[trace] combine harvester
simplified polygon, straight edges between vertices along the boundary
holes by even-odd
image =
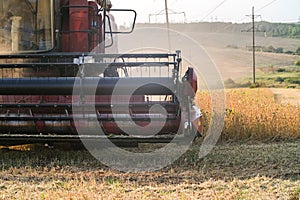
[[[110,2],[100,2],[80,0],[0,0],[0,145],[5,146],[38,143],[51,143],[61,142],[76,143],[83,139],[97,142],[105,137],[114,142],[163,143],[173,141],[175,134],[184,137],[195,136],[202,133],[202,116],[200,111],[193,103],[197,87],[197,78],[193,68],[189,68],[181,78],[180,72],[182,61],[180,50],[174,53],[108,54],[105,50],[114,45],[114,35],[131,33],[134,29],[136,14],[135,10],[125,9],[110,9]],[[109,12],[132,13],[133,19],[132,30],[125,32],[118,32],[113,28],[114,22]],[[157,128],[156,134],[151,133]]]

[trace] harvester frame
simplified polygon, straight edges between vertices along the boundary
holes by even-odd
[[[99,9],[95,2],[85,2],[85,0],[62,0],[59,9],[59,19],[63,19],[59,25],[50,25],[56,27],[51,34],[52,42],[51,48],[44,50],[44,41],[39,46],[40,50],[22,50],[20,44],[15,44],[14,39],[21,40],[19,35],[11,30],[11,52],[0,54],[0,113],[0,145],[13,145],[33,143],[77,142],[83,139],[97,142],[106,137],[115,142],[143,142],[150,143],[174,141],[174,136],[179,134],[183,137],[194,137],[202,132],[202,116],[200,111],[193,103],[197,87],[197,78],[194,70],[190,67],[181,79],[180,70],[182,63],[181,52],[177,50],[176,54],[164,53],[120,54],[107,54],[104,49],[112,45],[105,45],[105,35],[109,34],[113,45],[113,34],[121,33],[113,30],[105,6]],[[163,120],[165,121],[159,132],[154,135],[140,132],[151,123],[158,124]],[[118,121],[122,122],[126,130],[129,126],[137,127],[129,133],[119,127]],[[150,113],[151,107],[158,104],[165,109]],[[113,93],[119,81],[125,82],[120,87],[117,94]],[[134,13],[134,23],[136,18],[136,12],[129,9],[114,9],[118,11],[128,11]],[[112,102],[112,95],[117,95],[119,102]],[[79,19],[75,24],[72,20],[72,15],[78,15],[74,18]],[[127,94],[132,88],[136,88],[133,94]],[[104,134],[96,132],[100,126]],[[81,113],[74,113],[77,108],[81,108]],[[77,38],[81,39],[77,44],[72,41]],[[108,22],[109,31],[105,30]],[[82,132],[85,128],[90,131]],[[54,21],[59,20],[53,16]],[[88,16],[88,22],[84,17]],[[51,14],[56,16],[56,12]]]

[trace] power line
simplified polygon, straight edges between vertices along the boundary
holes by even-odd
[[[183,22],[186,23],[186,14],[183,10],[183,12],[177,12],[171,9],[168,9],[169,12],[168,13],[169,17],[171,15],[183,15]],[[161,10],[160,12],[153,14],[152,13],[148,15],[149,21],[150,24],[151,22],[152,17],[163,16],[165,15],[165,10]]]
[[[222,2],[218,4],[215,8],[211,9],[213,10],[211,11],[204,17],[201,19],[203,20],[209,16],[210,15],[221,6],[228,0],[223,0]]]
[[[268,3],[260,8],[254,11],[257,12],[258,12],[269,6],[278,0],[272,0],[272,1]],[[242,19],[238,20],[238,22],[245,20],[247,17],[243,17]]]
[[[269,6],[278,0],[274,0],[270,2],[257,10],[256,11],[256,12],[260,11]]]

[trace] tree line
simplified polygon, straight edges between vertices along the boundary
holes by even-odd
[[[260,31],[266,32],[267,35],[273,37],[281,37],[296,38],[300,38],[300,23],[277,23],[261,22],[257,23],[257,24]]]
[[[181,24],[172,24],[171,27],[180,30],[199,32],[222,32],[235,33],[239,33],[243,31],[251,29],[252,25],[251,23],[241,23],[221,22],[193,22],[195,23]],[[263,32],[266,36],[273,37],[280,37],[295,38],[300,39],[300,22],[296,23],[272,23],[264,21],[260,21],[262,22],[256,22],[255,25],[255,29],[259,32]]]

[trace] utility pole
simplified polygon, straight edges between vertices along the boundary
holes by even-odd
[[[167,35],[168,39],[168,48],[169,52],[171,51],[171,47],[170,34],[170,29],[169,20],[168,5],[167,0],[165,0],[165,11],[166,17],[167,31],[168,37]]]
[[[252,28],[251,28],[245,32],[250,32],[251,29],[252,31],[252,58],[253,62],[252,60],[253,66],[253,82],[255,85],[256,81],[256,61],[255,54],[256,50],[255,41],[255,32],[260,32],[256,30],[255,29],[255,19],[256,17],[260,17],[260,15],[255,15],[255,14],[254,5],[252,8],[252,15],[245,15],[252,18]]]
[[[255,48],[255,24],[254,5],[252,8],[252,43],[253,41],[252,45],[253,49],[252,47],[253,51],[253,82],[255,85],[256,81],[256,68],[255,53],[256,49]]]
[[[168,5],[167,0],[165,0],[165,10],[166,18],[167,28],[169,28],[169,20],[168,9]]]

